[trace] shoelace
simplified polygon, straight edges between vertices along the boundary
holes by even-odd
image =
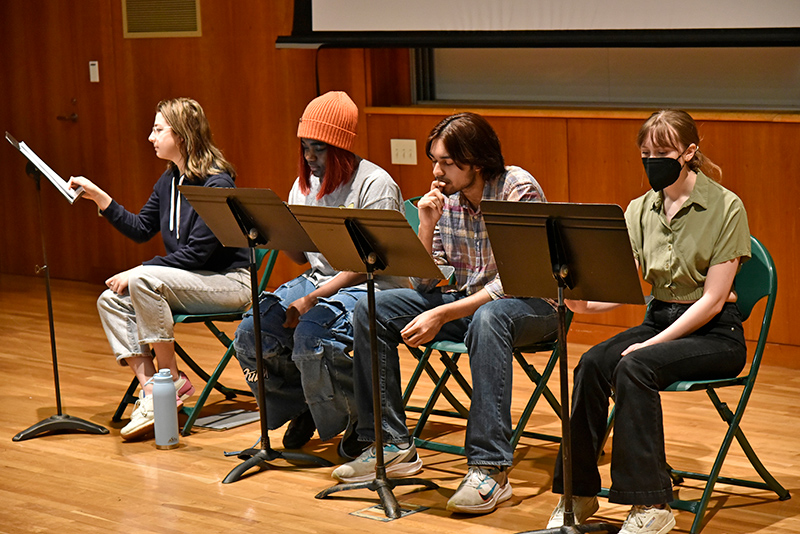
[[[498,484],[491,475],[489,470],[485,471],[477,467],[470,467],[465,484],[479,489],[481,485],[488,482]]]

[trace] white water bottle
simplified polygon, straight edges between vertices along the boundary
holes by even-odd
[[[169,369],[162,369],[153,376],[153,400],[155,435],[156,449],[171,449],[179,446],[179,441],[176,393],[171,374]]]

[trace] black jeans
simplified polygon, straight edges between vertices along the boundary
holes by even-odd
[[[629,329],[594,347],[583,355],[574,372],[571,425],[572,438],[573,494],[577,496],[595,496],[602,487],[597,464],[598,450],[606,429],[610,395],[615,392],[616,415],[612,446],[610,501],[621,504],[648,505],[667,503],[672,500],[672,485],[666,469],[662,413],[659,392],[675,381],[727,378],[737,376],[746,363],[746,350],[740,313],[735,303],[726,303],[722,311],[701,328],[686,337],[637,350],[622,358],[621,352],[631,345],[649,339],[669,326],[689,308],[690,304],[678,304],[653,301],[642,325]],[[553,492],[563,494],[563,473],[562,458],[559,452],[554,473]]]

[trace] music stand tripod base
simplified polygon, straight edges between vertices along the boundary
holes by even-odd
[[[241,452],[238,457],[244,461],[236,467],[223,479],[222,483],[225,484],[236,482],[248,471],[256,466],[261,470],[265,468],[270,467],[268,462],[278,459],[283,459],[290,462],[294,461],[308,463],[314,463],[324,467],[332,467],[333,465],[330,461],[310,454],[284,451],[277,451],[268,447],[260,449],[248,449]]]
[[[109,430],[102,426],[79,418],[64,414],[59,415],[53,415],[33,425],[27,429],[16,434],[11,440],[16,442],[34,438],[45,433],[52,433],[72,431],[80,431],[95,434],[108,434]]]
[[[418,478],[404,478],[400,479],[384,478],[377,478],[367,482],[345,483],[334,486],[320,492],[314,497],[318,499],[323,499],[336,492],[360,489],[367,489],[377,493],[386,516],[391,519],[396,519],[401,517],[402,511],[397,500],[392,491],[396,486],[413,485],[424,486],[425,489],[438,489],[438,485],[431,481]]]

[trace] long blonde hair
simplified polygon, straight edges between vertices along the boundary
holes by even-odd
[[[192,99],[180,97],[159,102],[156,108],[156,113],[161,113],[164,119],[181,141],[179,147],[184,158],[186,180],[197,183],[203,183],[209,176],[225,172],[235,179],[235,171],[233,167],[224,157],[221,151],[214,145],[209,124],[205,114],[199,103]],[[175,167],[174,163],[170,162],[168,167]]]
[[[684,149],[693,143],[698,147],[693,158],[686,164],[693,171],[701,171],[708,176],[719,181],[722,176],[722,170],[699,150],[700,137],[694,120],[686,111],[671,109],[663,109],[652,114],[641,127],[637,137],[637,144],[640,148],[647,140],[651,140],[657,146],[674,148],[678,150]]]

